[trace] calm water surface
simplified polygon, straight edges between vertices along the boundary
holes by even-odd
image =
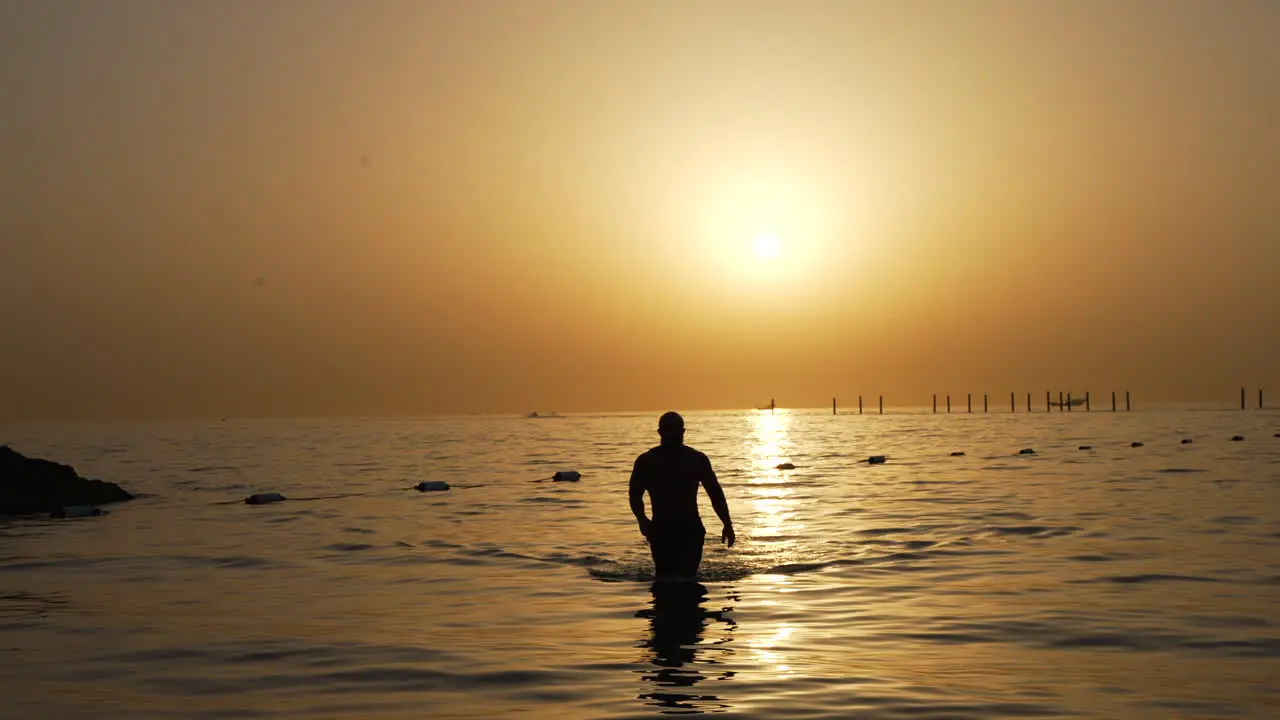
[[[1022,717],[1193,718],[1280,718],[1280,478],[1280,414],[1171,409],[1129,413],[836,416],[820,412],[689,414],[687,441],[713,457],[735,517],[740,543],[730,551],[719,544],[718,522],[702,497],[709,533],[701,584],[654,591],[647,551],[627,508],[626,481],[634,456],[655,442],[656,414],[532,419],[499,417],[6,428],[0,440],[25,453],[53,458],[147,496],[96,518],[67,521],[32,518],[0,521],[0,670],[6,718],[617,718],[703,712],[732,717],[845,718],[989,718]],[[235,502],[256,491],[281,491],[290,501],[258,508]],[[420,494],[407,487],[434,478],[454,485],[448,493]],[[568,467],[584,472],[578,484],[538,482]],[[885,465],[865,464],[871,454],[888,455]]]

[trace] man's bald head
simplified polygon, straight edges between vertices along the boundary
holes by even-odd
[[[658,425],[658,431],[663,444],[682,444],[685,429],[683,417],[675,412],[667,412],[660,417]]]

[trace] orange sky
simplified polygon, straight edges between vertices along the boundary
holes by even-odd
[[[618,2],[74,1],[0,0],[0,393],[0,419],[677,409],[826,404],[830,397],[885,394],[898,403],[926,403],[930,393],[1132,389],[1141,399],[1233,399],[1240,385],[1280,387],[1280,80],[1280,2],[1242,1],[922,2]],[[776,236],[777,258],[756,257],[754,239]]]

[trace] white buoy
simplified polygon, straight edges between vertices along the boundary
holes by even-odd
[[[581,473],[575,470],[561,470],[563,471],[558,471],[552,476],[552,480],[556,481],[571,482],[577,482],[581,477]]]
[[[423,481],[416,484],[413,488],[421,492],[436,491],[446,491],[450,489],[449,483],[442,481]]]
[[[97,507],[87,506],[66,506],[57,508],[51,513],[51,517],[56,518],[77,518],[99,516],[105,513]]]
[[[256,505],[261,505],[284,501],[286,497],[279,493],[270,492],[266,493],[259,493],[251,495],[245,498],[245,504]]]

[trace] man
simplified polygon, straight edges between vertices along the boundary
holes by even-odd
[[[707,455],[683,444],[684,419],[674,411],[661,415],[658,428],[661,444],[640,455],[635,461],[629,487],[630,506],[642,533],[650,544],[657,579],[695,579],[700,564],[705,530],[698,511],[697,491],[700,484],[704,487],[716,513],[723,524],[722,540],[729,548],[734,545],[736,538],[725,497]],[[647,491],[652,509],[652,520],[645,515],[644,495]]]

